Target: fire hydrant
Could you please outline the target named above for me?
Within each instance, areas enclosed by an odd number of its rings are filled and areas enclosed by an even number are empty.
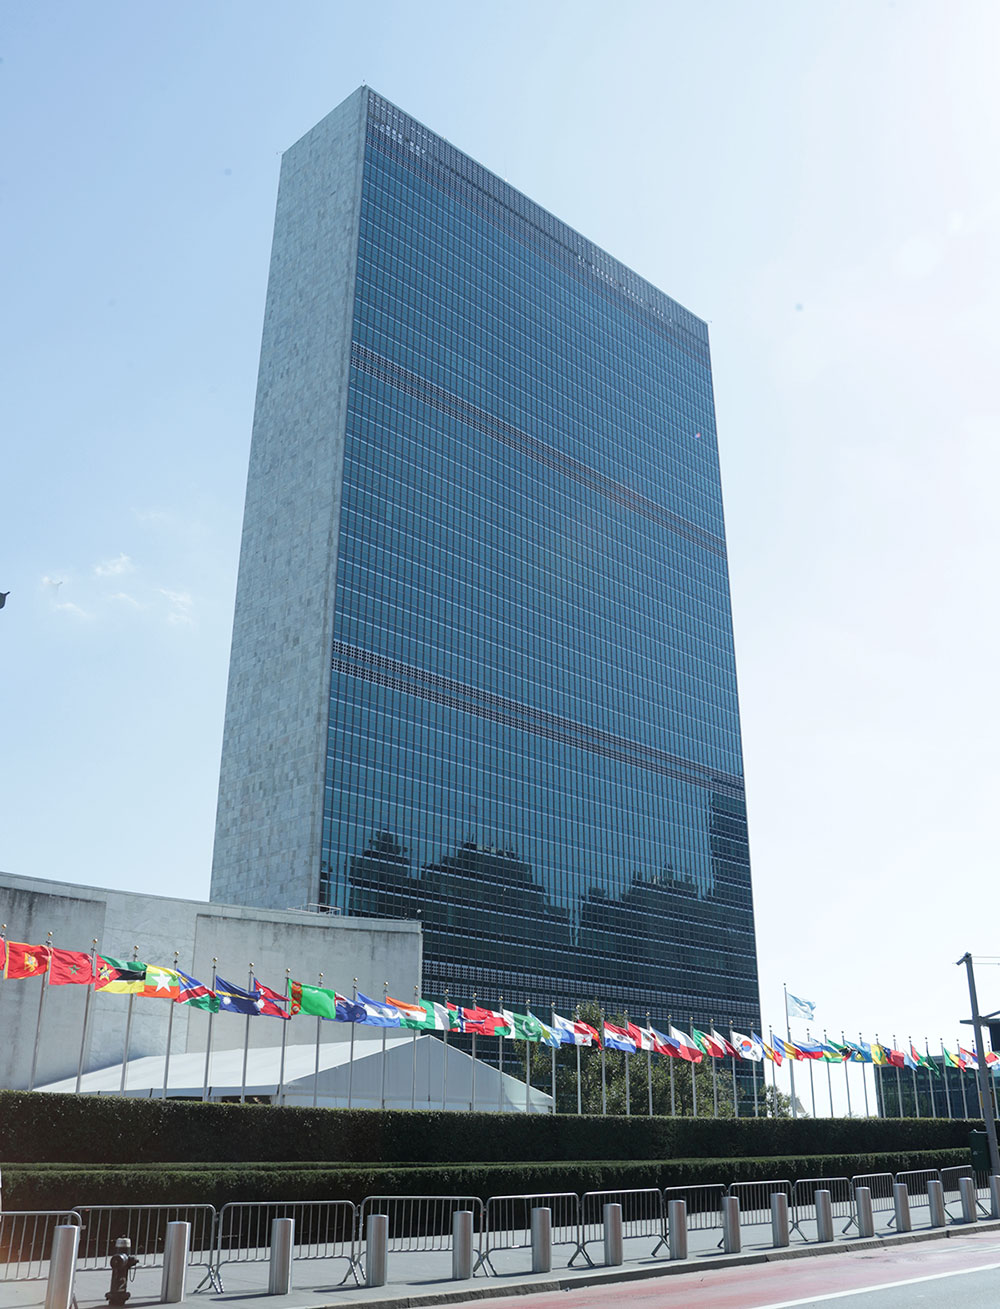
[[[111,1306],[124,1306],[130,1298],[130,1292],[126,1289],[129,1278],[134,1278],[135,1270],[139,1263],[139,1259],[131,1253],[131,1243],[128,1238],[120,1237],[115,1240],[115,1253],[110,1257],[111,1275],[110,1289],[105,1298]]]

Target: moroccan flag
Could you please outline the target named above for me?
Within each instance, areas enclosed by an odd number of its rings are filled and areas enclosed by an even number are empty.
[[[698,1044],[682,1031],[671,1025],[669,1031],[670,1042],[678,1047],[678,1056],[691,1063],[700,1063],[703,1058],[703,1052]]]
[[[51,956],[51,947],[7,941],[5,977],[9,979],[24,979],[42,975],[48,970]]]
[[[442,1005],[422,999],[412,1004],[399,1001],[388,996],[388,1003],[398,1010],[400,1017],[400,1026],[415,1030],[451,1030],[452,1026],[451,1012]]]
[[[605,1049],[616,1050],[628,1053],[635,1053],[637,1044],[627,1029],[605,1022],[603,1035]]]
[[[94,979],[90,954],[53,948],[51,954],[49,975],[50,985],[77,984],[90,985]]]
[[[97,969],[96,989],[107,992],[125,994],[143,994],[147,964],[137,961],[122,961],[109,957],[98,956],[96,961]]]
[[[177,1002],[212,1013],[219,1013],[219,1000],[211,989],[182,971],[178,970],[178,989]]]
[[[174,970],[156,965],[147,965],[142,995],[151,998],[163,998],[178,1001],[180,993],[181,977],[179,973]]]

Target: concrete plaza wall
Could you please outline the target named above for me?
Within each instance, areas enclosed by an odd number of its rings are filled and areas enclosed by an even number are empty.
[[[90,887],[0,873],[0,923],[5,923],[8,939],[44,945],[51,930],[53,946],[88,952],[96,938],[99,952],[124,960],[137,947],[140,960],[171,967],[177,950],[179,968],[209,985],[215,958],[222,977],[246,987],[251,962],[260,981],[280,991],[284,986],[287,967],[296,980],[326,985],[349,993],[356,976],[360,991],[380,997],[384,981],[399,998],[411,996],[421,977],[422,939],[419,923],[340,917],[299,911],[258,909]],[[27,1088],[35,1043],[42,983],[35,980],[0,980],[0,1089]],[[87,986],[46,987],[35,1085],[40,1085],[77,1074]],[[130,1058],[165,1053],[170,1013],[173,1009],[171,1052],[204,1051],[208,1014],[163,1000],[138,998],[132,1006]],[[129,997],[94,993],[83,1069],[92,1071],[122,1061]],[[213,1023],[213,1049],[242,1047],[246,1023],[238,1017],[222,1014]],[[253,1047],[280,1043],[281,1021],[258,1017],[249,1021]],[[296,1040],[315,1039],[314,1021],[301,1017],[291,1020]],[[342,1040],[349,1032],[349,1024],[323,1023],[322,1040]]]

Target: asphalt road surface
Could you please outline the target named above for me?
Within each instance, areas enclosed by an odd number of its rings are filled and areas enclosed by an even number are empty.
[[[617,1309],[804,1309],[831,1304],[846,1309],[862,1305],[876,1309],[908,1309],[912,1307],[957,1305],[964,1309],[997,1309],[1000,1304],[1000,1241],[994,1232],[879,1250],[860,1251],[730,1269],[720,1268],[638,1282],[531,1294],[489,1300],[490,1309],[604,1309],[611,1304]],[[468,1309],[484,1309],[482,1300],[466,1302]]]

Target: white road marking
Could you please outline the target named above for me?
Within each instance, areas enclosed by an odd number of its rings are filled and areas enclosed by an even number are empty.
[[[838,1292],[821,1294],[789,1301],[775,1302],[757,1307],[757,1309],[794,1309],[798,1307],[886,1290],[967,1274],[1000,1269],[1000,1263],[991,1263],[973,1268],[961,1269],[891,1282],[881,1283]]]

